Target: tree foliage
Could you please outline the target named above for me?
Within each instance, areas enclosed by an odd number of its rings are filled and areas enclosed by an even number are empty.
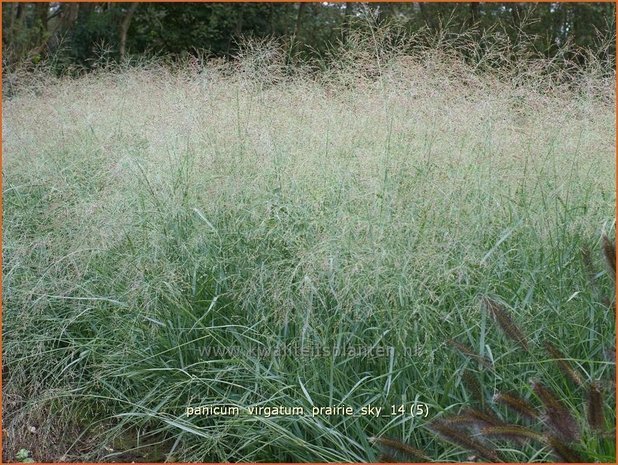
[[[344,41],[352,29],[366,27],[368,17],[375,23],[394,23],[404,31],[413,33],[423,29],[439,35],[472,31],[481,39],[488,30],[499,31],[515,45],[524,37],[539,52],[549,57],[563,52],[565,45],[594,50],[611,58],[615,56],[615,43],[612,39],[615,27],[615,3],[425,3],[419,2],[397,3],[186,3],[94,3],[5,3],[3,10],[3,45],[4,67],[34,63],[51,56],[59,68],[76,67],[89,69],[103,54],[108,59],[119,60],[129,56],[177,56],[204,50],[215,56],[230,57],[236,52],[238,41],[242,36],[287,38],[300,54],[320,56],[334,44]],[[607,46],[600,45],[600,37],[605,37]]]

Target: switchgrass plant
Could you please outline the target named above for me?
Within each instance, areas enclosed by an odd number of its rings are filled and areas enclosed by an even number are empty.
[[[597,250],[601,231],[614,235],[614,90],[605,78],[580,67],[565,80],[531,63],[525,77],[471,66],[452,50],[355,54],[380,72],[367,74],[362,62],[318,72],[281,73],[278,64],[287,54],[246,49],[249,62],[213,63],[192,60],[179,69],[157,64],[107,69],[77,78],[57,78],[17,92],[3,102],[3,404],[6,458],[12,460],[20,449],[28,449],[35,460],[372,462],[380,454],[370,438],[393,438],[437,461],[459,461],[469,456],[458,447],[446,444],[425,426],[469,404],[475,388],[477,401],[520,389],[524,379],[540,377],[581,418],[581,390],[560,376],[553,356],[540,364],[507,339],[490,336],[490,316],[479,306],[481,296],[494,295],[509,303],[509,313],[534,345],[551,335],[550,342],[574,364],[585,381],[608,379],[613,364],[600,361],[615,339],[614,315],[607,312],[611,278],[597,267],[599,257],[590,252],[591,273],[581,266],[581,249]],[[553,460],[551,449],[515,445],[500,453],[512,461]],[[240,414],[187,415],[187,407],[238,408]],[[355,414],[313,414],[314,408],[351,406]],[[600,460],[614,461],[615,451],[591,445]],[[272,78],[250,70],[272,59]],[[479,358],[461,358],[449,340],[467,348]],[[358,45],[380,50],[379,35]],[[604,410],[604,423],[614,422],[614,409]],[[359,410],[369,405],[384,409],[377,415]],[[298,410],[273,415],[274,407]],[[493,367],[491,377],[475,365]]]

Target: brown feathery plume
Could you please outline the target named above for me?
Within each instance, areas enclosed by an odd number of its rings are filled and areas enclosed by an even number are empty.
[[[456,415],[444,418],[441,420],[450,427],[454,428],[469,427],[473,427],[479,430],[484,427],[493,426],[502,426],[506,424],[496,416],[486,411],[481,411],[470,408],[468,408]]]
[[[616,380],[614,379],[606,379],[602,380],[598,380],[596,381],[600,388],[602,392],[606,391],[614,393],[616,390]]]
[[[611,275],[615,282],[616,276],[616,254],[615,243],[609,239],[607,235],[603,233],[602,239],[602,243],[603,253],[606,261],[609,267]]]
[[[595,268],[593,264],[592,253],[590,247],[584,245],[581,249],[581,256],[585,271],[589,281],[590,287],[595,288],[596,286],[596,277]]]
[[[477,361],[484,366],[489,369],[493,370],[493,366],[491,361],[486,357],[481,356],[476,353],[469,347],[452,339],[448,339],[448,343],[455,348],[464,355]]]
[[[545,349],[554,360],[557,364],[560,369],[570,380],[578,386],[583,386],[583,381],[581,377],[566,360],[567,357],[560,352],[553,344],[548,341],[545,341],[544,344]]]
[[[505,334],[508,337],[521,346],[524,350],[528,351],[528,341],[522,332],[503,305],[487,297],[483,297],[482,300],[485,307]]]
[[[580,454],[573,449],[568,446],[561,440],[553,436],[548,437],[548,441],[554,452],[561,461],[569,463],[584,463],[587,461],[582,458]]]
[[[474,419],[487,425],[496,426],[502,426],[506,424],[492,412],[488,410],[481,411],[471,408],[467,408],[460,413]]]
[[[447,441],[464,448],[473,451],[480,456],[491,462],[501,462],[503,461],[495,449],[491,449],[480,442],[470,437],[458,429],[452,428],[448,423],[441,420],[435,420],[428,425],[430,429]]]
[[[372,444],[378,444],[383,450],[381,457],[394,459],[392,460],[381,460],[379,461],[392,462],[398,462],[397,457],[400,456],[407,462],[426,462],[431,460],[424,454],[424,452],[409,445],[399,441],[387,438],[370,437],[369,440]]]
[[[539,442],[545,442],[545,437],[541,434],[536,432],[528,428],[518,425],[507,425],[505,426],[489,426],[482,429],[480,433],[485,436],[490,437],[494,437],[514,441],[520,444],[524,444],[529,440],[533,440]]]
[[[603,403],[601,390],[598,382],[592,382],[589,387],[588,398],[588,421],[591,428],[596,432],[603,430],[605,425],[605,421],[603,409]]]
[[[470,416],[459,414],[460,415],[455,415],[448,417],[443,418],[443,421],[449,425],[450,427],[457,428],[473,426],[479,428],[485,425],[485,423],[481,422],[477,419]]]
[[[513,393],[498,393],[493,397],[494,402],[500,403],[505,405],[527,419],[532,420],[537,420],[540,415],[530,403]]]
[[[568,410],[555,396],[549,389],[539,382],[533,382],[532,385],[534,392],[544,405],[545,411],[544,420],[547,425],[566,442],[573,442],[579,440],[580,434],[579,426],[574,418]]]
[[[478,380],[476,376],[469,370],[465,369],[462,374],[461,379],[464,386],[466,390],[470,393],[471,397],[483,407],[485,403],[481,384]]]
[[[378,462],[381,463],[399,463],[399,461],[394,457],[386,453],[385,453],[378,455]]]

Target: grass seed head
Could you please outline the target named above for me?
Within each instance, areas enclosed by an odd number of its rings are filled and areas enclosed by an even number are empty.
[[[463,371],[461,378],[462,382],[466,389],[474,400],[475,401],[482,406],[484,406],[484,401],[483,390],[481,384],[475,374],[471,371],[467,369]]]
[[[586,462],[578,452],[572,448],[567,445],[563,440],[558,438],[554,436],[549,436],[548,441],[553,451],[560,461],[568,463],[579,463]]]
[[[603,408],[603,399],[601,389],[597,382],[592,382],[589,387],[588,394],[588,422],[592,430],[597,431],[602,431],[605,426],[605,420]]]
[[[609,239],[609,237],[604,233],[602,237],[602,242],[603,254],[613,280],[615,281],[616,277],[616,255],[615,242]]]
[[[380,461],[383,462],[398,462],[397,458],[401,457],[402,461],[413,462],[426,462],[430,460],[424,452],[405,443],[389,438],[375,437],[371,437],[370,442],[380,446],[383,452]],[[393,460],[382,460],[382,458],[389,458]]]
[[[528,352],[529,349],[529,345],[526,337],[525,337],[523,332],[506,309],[502,304],[488,297],[483,297],[482,300],[485,308],[494,319],[507,337],[515,342]]]
[[[540,415],[538,411],[530,403],[514,393],[508,393],[497,393],[494,397],[494,402],[500,403],[505,405],[523,417],[532,420],[537,420]]]
[[[535,381],[532,385],[534,392],[544,405],[545,411],[543,417],[546,424],[555,434],[559,438],[567,442],[572,442],[580,440],[580,429],[575,419],[568,410],[548,388],[539,382]]]
[[[558,350],[553,344],[548,341],[544,341],[544,346],[549,355],[554,359],[560,369],[572,382],[578,386],[583,386],[583,381],[580,375],[567,361],[567,357]]]
[[[489,426],[482,429],[480,433],[487,437],[493,437],[516,442],[523,445],[524,444],[531,440],[538,442],[544,442],[544,437],[543,435],[528,428],[518,425],[508,425],[504,426]]]
[[[493,366],[491,362],[487,357],[483,357],[474,352],[474,350],[462,343],[449,338],[448,343],[464,356],[471,358],[475,360],[485,367],[489,369],[493,369]]]
[[[497,450],[486,446],[479,441],[471,437],[467,434],[459,429],[453,428],[449,423],[442,420],[434,420],[429,426],[430,429],[447,441],[474,452],[483,458],[491,462],[501,462],[502,460]]]

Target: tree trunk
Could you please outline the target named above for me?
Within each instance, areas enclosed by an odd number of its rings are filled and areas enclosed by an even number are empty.
[[[23,14],[23,4],[19,3],[17,4],[16,15],[16,20],[20,20]]]
[[[229,34],[226,47],[226,55],[229,55],[232,46],[232,42],[234,38],[238,39],[241,36],[243,28],[243,23],[244,17],[243,12],[243,8],[237,8],[236,11],[236,21],[233,35]]]
[[[351,26],[352,4],[352,2],[345,2],[344,16],[343,21],[342,34],[344,43],[348,37],[350,33]]]
[[[31,51],[32,54],[37,55],[41,54],[46,47],[50,37],[48,33],[48,25],[49,3],[46,2],[42,3],[34,3],[35,27],[36,35],[32,42],[33,47]]]
[[[299,5],[294,31],[294,37],[297,37],[299,33],[301,28],[301,24],[302,14],[305,4],[305,3],[300,2]]]
[[[16,32],[16,28],[18,28],[23,14],[23,3],[11,3],[12,9],[11,21],[10,28],[10,37],[14,37]]]
[[[39,23],[41,30],[42,34],[48,31],[47,25],[49,9],[49,3],[44,2],[42,3],[35,3],[36,18]]]
[[[65,3],[60,7],[62,8],[61,19],[61,30],[64,34],[73,26],[77,19],[79,12],[80,3]]]
[[[417,4],[419,8],[421,18],[425,26],[431,26],[427,13],[427,7],[425,3],[423,2],[418,2]]]
[[[236,20],[235,30],[235,34],[238,38],[242,33],[243,21],[243,10],[242,8],[238,8],[237,21]]]
[[[268,20],[269,28],[269,35],[273,35],[275,31],[275,27],[274,23],[275,19],[275,5],[271,3],[269,9],[269,16]]]
[[[119,50],[120,58],[123,59],[126,54],[126,44],[128,31],[132,17],[136,10],[139,5],[139,2],[132,2],[129,7],[129,8],[122,21],[120,27],[119,46]]]
[[[82,3],[82,4],[79,11],[78,17],[78,21],[81,25],[82,24],[88,20],[93,12],[94,12],[96,4],[93,2],[89,3]]]
[[[472,25],[476,23],[478,21],[479,17],[480,7],[480,3],[478,2],[470,2],[470,24]]]
[[[15,33],[15,27],[17,16],[18,10],[22,5],[19,3],[11,3],[13,4],[8,4],[3,7],[8,10],[10,6],[10,23],[8,29],[3,29],[3,35],[4,35],[3,39],[5,44],[7,44],[7,39],[11,40]]]

